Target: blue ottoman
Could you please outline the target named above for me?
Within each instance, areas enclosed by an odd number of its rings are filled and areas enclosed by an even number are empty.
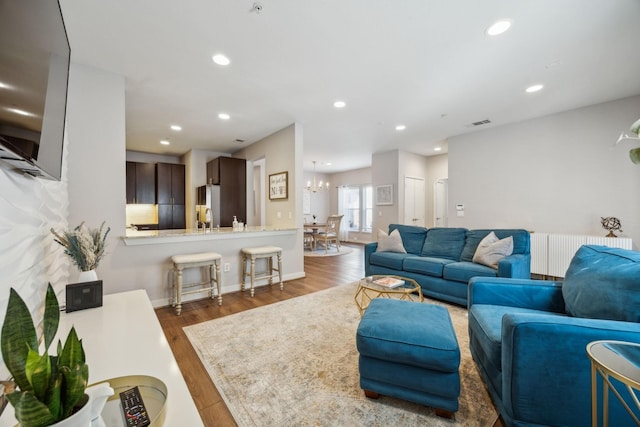
[[[367,397],[376,398],[381,394],[419,403],[436,409],[436,414],[450,419],[458,408],[458,399],[460,392],[460,379],[459,374],[460,352],[455,332],[448,311],[444,307],[436,305],[382,298],[372,300],[365,312],[357,329],[356,343],[359,354],[360,385]]]

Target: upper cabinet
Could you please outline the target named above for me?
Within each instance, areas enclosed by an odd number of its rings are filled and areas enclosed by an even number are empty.
[[[186,229],[185,199],[185,166],[180,164],[157,163],[156,168],[156,187],[158,210],[158,220],[160,229]]]
[[[168,204],[185,205],[185,166],[180,164],[157,163],[156,167],[157,177],[157,204]]]
[[[126,204],[156,204],[156,165],[152,163],[126,162]]]

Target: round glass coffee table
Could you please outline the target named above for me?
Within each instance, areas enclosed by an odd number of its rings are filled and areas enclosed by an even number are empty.
[[[405,300],[423,302],[424,299],[420,285],[414,279],[391,275],[373,275],[360,279],[355,295],[355,301],[361,315],[361,317],[371,301],[376,298],[393,298],[401,300]],[[404,283],[397,285],[380,284],[389,281],[393,282],[393,278]]]

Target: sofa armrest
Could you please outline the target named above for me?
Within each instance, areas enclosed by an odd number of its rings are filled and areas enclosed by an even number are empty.
[[[498,263],[498,277],[517,278],[529,279],[531,275],[530,271],[531,267],[531,256],[528,254],[515,254],[502,258]]]
[[[536,425],[590,425],[591,419],[589,412],[583,409],[591,407],[591,381],[590,362],[586,352],[587,343],[602,339],[640,342],[640,325],[630,322],[594,319],[576,318],[556,315],[520,313],[504,315],[502,319],[502,398],[505,408],[512,419],[523,420]],[[612,410],[611,415],[615,416],[616,411]],[[621,425],[613,421],[613,425]],[[556,410],[561,406],[563,410]]]
[[[549,281],[526,279],[494,278],[488,277],[474,277],[469,281],[468,292],[468,305],[469,309],[473,304],[482,304],[517,307],[559,313],[565,313],[564,301],[561,290],[562,283]]]
[[[370,255],[376,251],[378,244],[377,242],[372,242],[374,243],[369,243],[364,246],[364,258],[365,276],[369,276],[371,275],[370,270],[370,265],[369,258],[370,260]]]

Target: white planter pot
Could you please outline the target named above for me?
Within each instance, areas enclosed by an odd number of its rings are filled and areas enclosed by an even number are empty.
[[[69,417],[51,426],[52,427],[101,427],[105,425],[100,415],[108,397],[114,395],[114,390],[110,387],[108,383],[103,383],[90,387],[86,389],[86,395],[88,399],[86,403],[80,410]]]
[[[98,278],[96,270],[90,270],[86,271],[81,271],[79,274],[78,282],[80,283],[96,281]]]

